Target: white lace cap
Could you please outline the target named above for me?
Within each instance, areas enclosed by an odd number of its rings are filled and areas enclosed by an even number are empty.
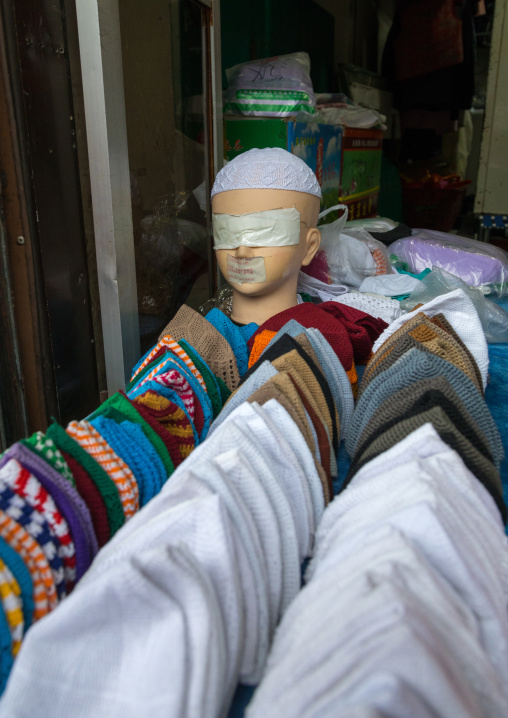
[[[276,189],[302,192],[321,198],[321,189],[315,174],[311,168],[301,159],[281,148],[267,148],[261,149],[255,148],[237,156],[224,167],[217,175],[211,193],[211,197],[222,192],[241,189]]]

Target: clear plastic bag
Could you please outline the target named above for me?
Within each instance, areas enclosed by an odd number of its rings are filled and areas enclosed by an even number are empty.
[[[478,313],[488,343],[508,343],[508,313],[492,301],[486,298],[480,289],[472,287],[455,275],[435,266],[419,283],[418,287],[411,293],[409,297],[401,302],[402,308],[409,311],[419,304],[426,303],[439,296],[460,288],[471,298]]]
[[[438,267],[460,278],[469,285],[478,288],[485,294],[494,293],[500,296],[508,295],[508,253],[498,247],[474,240],[447,233],[424,229],[415,229],[410,237],[397,240],[388,247],[393,262],[406,264],[411,272],[419,273],[426,268]]]
[[[299,112],[315,114],[316,100],[310,76],[310,57],[305,51],[290,54],[244,62],[226,70],[228,83],[224,112],[243,115],[284,117]]]
[[[326,284],[333,285],[344,285],[350,288],[358,288],[366,277],[393,272],[390,262],[387,248],[380,242],[372,237],[368,232],[361,228],[344,231],[344,227],[347,220],[347,209],[345,205],[338,205],[338,207],[345,210],[343,215],[332,223],[319,226],[321,233],[321,245],[315,257],[310,264],[302,269],[304,273]],[[321,213],[320,218],[337,208],[333,207]]]

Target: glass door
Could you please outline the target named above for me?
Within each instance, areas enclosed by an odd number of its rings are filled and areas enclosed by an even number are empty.
[[[113,374],[107,390],[115,392],[141,354],[157,341],[157,336],[183,303],[198,309],[215,291],[216,271],[212,249],[209,193],[212,180],[222,165],[222,137],[219,8],[209,0],[78,0],[78,17],[98,265],[102,280],[101,302],[103,319],[122,343],[112,342],[106,347],[106,331],[104,327],[106,368],[108,374],[108,354]],[[85,66],[83,43],[89,47],[91,25],[100,38],[93,58],[101,61],[101,72],[91,77],[90,65]],[[104,101],[96,97],[98,75],[104,86]],[[105,204],[103,182],[109,184],[110,198]],[[93,83],[87,100],[87,83]],[[107,259],[106,263],[99,262],[102,255]],[[115,256],[111,257],[112,242]]]

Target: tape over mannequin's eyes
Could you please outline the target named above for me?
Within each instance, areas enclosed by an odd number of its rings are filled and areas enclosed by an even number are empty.
[[[300,212],[295,208],[284,208],[237,215],[225,214],[212,214],[212,222],[215,250],[235,249],[241,246],[254,247],[279,247],[296,245],[300,244],[300,231],[301,219]]]

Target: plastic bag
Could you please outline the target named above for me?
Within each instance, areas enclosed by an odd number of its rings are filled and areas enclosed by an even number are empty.
[[[350,288],[358,288],[366,277],[393,272],[389,259],[387,248],[380,242],[371,237],[369,233],[361,228],[343,231],[347,218],[348,213],[346,205],[337,205],[345,210],[343,215],[332,223],[319,226],[321,233],[321,245],[312,262],[301,270],[306,274],[317,279],[325,284],[334,285],[344,285]],[[321,218],[338,207],[331,207],[320,214]]]
[[[226,70],[228,83],[224,112],[255,116],[270,116],[281,117],[301,112],[315,114],[316,100],[310,76],[310,57],[305,51],[296,53],[251,61],[236,65]]]
[[[480,289],[472,287],[455,275],[434,266],[431,272],[420,281],[418,287],[411,293],[409,297],[401,302],[402,308],[410,311],[418,304],[428,302],[436,297],[459,288],[463,290],[472,300],[477,311],[488,343],[508,343],[508,313],[492,301],[486,298]]]
[[[389,251],[392,256],[392,261],[406,263],[411,272],[419,273],[424,269],[438,267],[460,278],[469,285],[480,289],[484,294],[495,293],[500,296],[508,295],[508,253],[497,247],[471,239],[427,229],[415,229],[410,237],[397,240],[389,246]]]

